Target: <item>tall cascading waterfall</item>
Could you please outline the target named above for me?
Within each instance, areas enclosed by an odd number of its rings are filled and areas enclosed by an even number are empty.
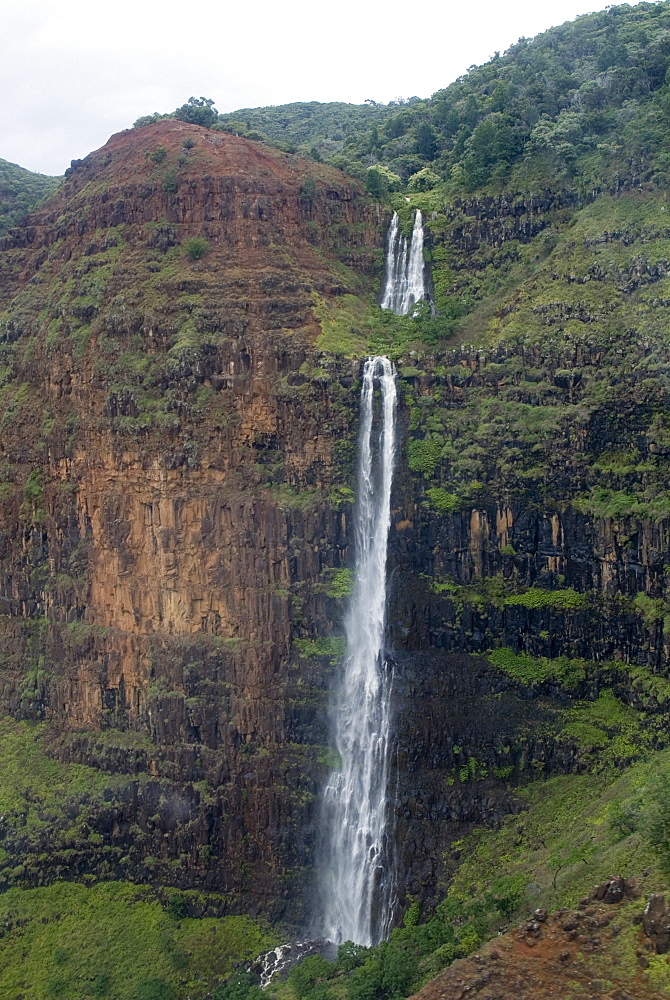
[[[424,236],[422,214],[418,209],[415,215],[410,243],[401,233],[398,214],[394,212],[388,234],[386,250],[386,265],[384,285],[380,304],[381,308],[390,310],[399,315],[406,315],[412,312],[415,304],[426,297],[426,287],[424,277],[425,268],[423,254]]]
[[[364,366],[360,410],[361,419],[358,466],[358,492],[355,516],[355,585],[346,622],[347,656],[336,688],[333,709],[333,736],[342,766],[332,772],[324,796],[322,821],[323,843],[322,884],[323,893],[322,934],[337,944],[348,940],[367,946],[384,938],[390,930],[392,881],[386,842],[386,826],[391,677],[384,655],[387,551],[395,444],[396,383],[392,364],[387,357],[369,357]]]

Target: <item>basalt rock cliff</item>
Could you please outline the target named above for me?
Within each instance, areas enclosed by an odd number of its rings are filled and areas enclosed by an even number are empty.
[[[385,344],[398,362],[400,436],[390,544],[389,652],[394,662],[394,732],[390,811],[396,843],[399,910],[408,893],[431,905],[459,865],[462,837],[523,809],[522,789],[539,776],[587,773],[601,751],[622,765],[664,745],[663,724],[668,705],[666,615],[667,511],[663,506],[667,350],[654,325],[665,308],[664,228],[643,222],[657,195],[636,192],[578,198],[570,191],[453,201],[440,212],[425,204],[438,301],[467,292],[477,303],[463,330],[487,332],[484,349],[434,337],[433,319],[372,319],[388,213],[339,170],[237,137],[169,119],[118,136],[72,168],[57,195],[6,238],[1,254],[2,484],[0,709],[9,716],[42,723],[49,754],[105,774],[99,794],[73,793],[60,814],[34,796],[1,823],[5,884],[32,885],[57,878],[116,877],[213,892],[209,911],[262,913],[298,924],[311,880],[319,788],[331,765],[326,718],[327,686],[342,650],[341,619],[346,594],[360,361],[350,345]],[[597,214],[610,205],[616,228]]]
[[[330,391],[315,362],[320,310],[338,296],[367,288],[377,263],[380,215],[355,183],[335,171],[245,140],[172,121],[115,136],[101,150],[73,165],[59,193],[6,239],[2,253],[4,392],[2,446],[2,712],[48,723],[55,754],[129,777],[108,807],[90,809],[89,825],[112,851],[112,869],[140,876],[147,860],[173,882],[241,893],[281,911],[289,880],[308,857],[307,813],[319,771],[317,740],[302,733],[315,725],[298,688],[305,682],[292,639],[318,637],[328,619],[327,576],[347,560],[347,517],[337,488],[345,485],[336,446],[349,435],[356,406],[351,387],[358,368],[347,363]],[[65,865],[49,832],[50,857],[40,878],[110,865],[81,843]],[[111,729],[137,733],[137,745],[119,749],[94,736]],[[351,288],[343,262],[356,262],[359,286]]]

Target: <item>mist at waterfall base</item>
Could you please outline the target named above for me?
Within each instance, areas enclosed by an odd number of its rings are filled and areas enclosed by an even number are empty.
[[[355,584],[346,621],[347,654],[334,690],[332,710],[332,738],[342,765],[332,772],[324,793],[320,828],[322,834],[321,855],[322,935],[337,944],[348,941],[368,946],[388,935],[392,913],[391,900],[393,881],[386,836],[391,677],[384,655],[387,544],[390,524],[390,503],[395,447],[396,384],[393,366],[387,357],[371,357],[365,362],[361,396],[357,496],[354,526],[355,550]]]
[[[423,253],[424,235],[422,213],[416,210],[410,242],[401,232],[398,213],[394,211],[387,237],[386,247],[384,284],[380,301],[381,308],[389,310],[398,315],[408,315],[412,313],[416,304],[426,297],[425,268]]]

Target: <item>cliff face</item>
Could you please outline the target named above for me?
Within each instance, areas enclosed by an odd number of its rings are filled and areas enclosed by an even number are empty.
[[[219,893],[204,906],[298,920],[312,865],[318,792],[329,767],[324,695],[338,660],[349,540],[360,362],[319,349],[323,343],[379,343],[390,317],[366,320],[380,266],[385,218],[350,179],[331,168],[229,135],[167,120],[118,136],[71,170],[59,194],[8,236],[0,256],[2,453],[0,579],[0,707],[5,714],[46,723],[43,741],[50,754],[106,775],[102,794],[73,794],[53,816],[35,795],[0,830],[8,858],[2,883],[36,884],[57,877],[112,876]],[[617,765],[634,760],[642,747],[663,746],[662,722],[668,707],[666,615],[667,513],[657,499],[665,484],[665,345],[655,341],[645,295],[662,296],[665,270],[648,248],[653,231],[586,219],[584,260],[570,197],[549,193],[531,198],[493,198],[449,205],[429,219],[437,297],[443,305],[460,295],[478,302],[464,326],[490,328],[488,346],[418,354],[398,345],[400,438],[390,548],[390,635],[395,668],[392,820],[396,839],[400,894],[435,900],[458,863],[461,837],[522,808],[521,788],[537,776],[589,771],[606,740],[615,741]],[[601,287],[616,280],[616,291],[605,304]]]
[[[114,820],[92,817],[91,823],[113,842],[128,846],[131,823],[144,831],[123,870],[141,874],[142,857],[194,867],[210,888],[239,889],[247,878],[253,895],[282,899],[277,879],[306,861],[301,831],[313,788],[318,752],[295,735],[301,699],[291,672],[293,637],[309,639],[330,628],[325,611],[328,570],[339,566],[346,556],[346,515],[329,495],[346,484],[333,447],[349,433],[356,407],[349,364],[329,393],[313,347],[320,330],[314,309],[338,296],[367,289],[379,239],[377,214],[352,181],[335,171],[235,137],[172,121],[117,136],[71,170],[60,193],[6,240],[3,253],[4,401],[1,581],[3,645],[2,711],[48,721],[54,731],[128,729],[151,738],[131,754],[95,743],[95,737],[62,738],[58,752],[66,758],[142,775],[121,794]],[[341,257],[359,261],[359,276],[351,288]]]

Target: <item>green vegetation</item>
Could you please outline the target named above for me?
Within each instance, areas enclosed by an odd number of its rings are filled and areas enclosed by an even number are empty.
[[[574,609],[584,607],[587,603],[587,596],[576,592],[571,587],[563,590],[548,591],[533,587],[519,594],[510,596],[505,599],[505,604],[509,606],[518,605],[528,608],[543,608]]]
[[[626,517],[638,516],[654,520],[661,520],[670,517],[670,497],[664,495],[647,499],[641,496],[611,489],[606,487],[593,487],[589,495],[585,497],[578,497],[573,502],[573,506],[582,513],[587,513],[597,517],[619,520]],[[643,471],[653,471],[654,465]]]
[[[148,159],[154,164],[158,166],[165,162],[167,158],[167,150],[165,146],[159,146],[153,151],[147,154]]]
[[[21,813],[24,818],[23,825],[27,831],[45,829],[59,817],[65,816],[67,801],[75,801],[83,796],[93,796],[127,781],[124,776],[112,776],[83,765],[62,763],[47,754],[43,740],[47,730],[45,725],[30,726],[10,719],[1,719],[0,726],[0,812],[9,815]],[[77,816],[69,824],[76,825]]]
[[[554,681],[570,690],[587,677],[586,661],[576,660],[563,656],[552,659],[546,658],[536,658],[523,654],[515,654],[510,648],[499,648],[487,654],[488,661],[512,678],[525,684],[533,684],[546,681]]]
[[[549,590],[536,587],[519,589],[519,584],[515,577],[505,578],[501,572],[492,576],[475,578],[470,584],[461,585],[447,578],[430,579],[430,588],[433,593],[443,595],[456,602],[459,609],[468,604],[483,612],[488,608],[501,609],[505,607],[519,606],[529,609],[551,609],[559,611],[574,611],[588,606],[588,595],[579,593],[570,588]],[[443,507],[436,506],[435,510],[451,512],[461,506],[461,502],[457,503],[445,502]]]
[[[202,259],[208,252],[210,248],[208,241],[200,237],[193,237],[186,241],[185,247],[186,253],[189,259],[194,261]]]
[[[230,132],[251,139],[266,141],[292,152],[298,150],[322,159],[339,151],[346,137],[358,135],[369,126],[386,121],[397,105],[378,105],[373,102],[358,105],[336,102],[322,104],[318,102],[304,102],[267,108],[243,109],[230,113],[217,113],[212,98],[191,98],[173,112],[165,114],[157,112],[139,117],[134,124],[135,128],[152,124],[164,118],[172,117],[217,130]]]
[[[494,576],[479,578],[468,585],[461,585],[449,579],[432,579],[429,584],[431,592],[445,597],[454,602],[458,614],[467,605],[483,613],[488,607],[503,608],[508,590],[508,583],[500,573]]]
[[[322,104],[318,102],[299,102],[276,107],[253,109],[243,109],[227,114],[220,114],[216,124],[217,128],[244,136],[261,136],[292,151],[297,150],[310,154],[313,147],[322,159],[332,160],[340,154],[348,138],[355,140],[369,128],[387,121],[393,111],[393,106],[376,105],[373,101],[358,105],[335,102]]]
[[[555,657],[536,657],[523,653],[515,653],[510,647],[500,647],[484,654],[490,663],[516,681],[531,686],[543,684],[547,682],[560,685],[563,689],[574,694],[579,690],[594,690],[605,685],[612,685],[628,701],[654,713],[658,713],[654,720],[647,719],[646,724],[650,730],[662,728],[664,716],[670,703],[670,681],[652,672],[648,667],[636,666],[618,661],[600,662],[560,655]]]
[[[402,182],[400,177],[382,165],[375,165],[367,169],[365,180],[366,188],[371,195],[379,200],[385,200],[389,192],[399,191],[402,187]]]
[[[328,657],[331,664],[335,664],[341,661],[345,654],[345,641],[343,637],[337,636],[321,637],[315,640],[307,639],[298,639],[294,640],[294,645],[298,652],[301,659],[306,659],[314,657]]]
[[[34,173],[10,162],[0,159],[0,236],[17,223],[23,216],[36,207],[58,187],[63,178]]]
[[[443,487],[434,487],[426,490],[427,501],[430,507],[438,513],[451,513],[460,509],[464,504],[464,499],[457,494],[447,492]],[[423,471],[425,465],[418,459],[416,446],[421,442],[413,442],[414,447],[412,456],[414,460],[414,464],[409,466],[415,471]],[[430,469],[435,467],[430,462],[427,467]]]
[[[369,100],[363,105],[303,103],[217,114],[210,99],[193,99],[171,114],[176,118],[270,140],[318,157],[363,178],[369,166],[379,165],[406,181],[410,178],[426,178],[413,184],[415,191],[433,187],[435,177],[451,192],[468,192],[486,185],[495,190],[507,185],[523,190],[557,182],[590,190],[636,166],[643,180],[668,181],[668,167],[665,143],[668,104],[666,76],[669,56],[665,38],[670,18],[668,2],[613,6],[554,28],[533,39],[521,39],[505,53],[470,71],[429,99],[413,98],[380,106]],[[139,119],[136,125],[148,124],[163,116],[157,114]]]
[[[331,570],[328,575],[329,577],[325,592],[330,597],[338,599],[342,599],[350,596],[353,588],[353,574],[351,569],[343,567]]]
[[[264,994],[274,1000],[401,1000],[457,958],[471,953],[502,929],[509,929],[539,906],[550,910],[573,906],[613,872],[639,876],[644,895],[663,888],[670,858],[668,810],[670,755],[667,751],[634,764],[621,773],[619,767],[606,766],[597,774],[573,774],[534,781],[522,790],[523,811],[504,820],[498,829],[477,829],[466,839],[451,844],[443,859],[452,872],[451,887],[433,913],[421,915],[418,903],[410,901],[402,927],[393,931],[389,940],[369,950],[348,943],[340,947],[336,963],[313,956],[293,969],[285,983],[273,983]],[[617,906],[617,952],[624,976],[636,971],[639,928],[632,918],[639,916],[642,901],[636,899]],[[237,975],[215,993],[216,1000],[260,1000],[249,978]],[[668,973],[667,956],[661,956],[653,969],[659,983],[665,983]],[[597,968],[609,960],[610,952],[583,957]]]
[[[666,752],[635,764],[621,775],[615,767],[603,773],[561,776],[533,783],[522,792],[527,809],[518,816],[507,818],[499,831],[477,831],[460,847],[462,858],[449,893],[450,898],[467,899],[472,884],[481,894],[498,878],[515,879],[524,884],[525,906],[544,905],[551,909],[573,905],[607,874],[613,871],[638,874],[646,866],[654,873],[658,884],[664,859],[649,840],[648,827],[664,785],[657,775],[669,773],[670,758]]]
[[[670,867],[670,772],[666,728],[670,685],[659,659],[670,629],[668,574],[652,552],[670,517],[668,311],[670,307],[670,153],[670,2],[613,7],[520,43],[430,98],[377,106],[300,104],[219,115],[210,98],[191,98],[172,114],[181,120],[265,141],[344,168],[360,179],[383,213],[395,207],[407,234],[416,207],[424,213],[436,311],[423,303],[412,317],[397,317],[376,307],[371,277],[381,275],[382,251],[373,251],[358,268],[360,229],[304,223],[311,244],[338,286],[331,295],[304,279],[304,316],[311,305],[322,332],[307,355],[293,327],[267,330],[275,356],[300,357],[300,370],[276,376],[284,414],[325,401],[345,432],[335,446],[335,477],[289,480],[287,455],[270,433],[253,433],[221,491],[249,490],[293,517],[332,505],[345,515],[354,498],[350,482],[352,391],[334,360],[384,352],[396,362],[403,410],[409,417],[405,487],[431,531],[448,533],[480,514],[489,572],[463,585],[444,576],[421,584],[435,614],[460,627],[462,647],[486,650],[476,667],[498,686],[494,695],[533,703],[533,721],[519,727],[519,757],[454,746],[454,767],[440,779],[449,787],[505,785],[522,811],[445,849],[443,901],[421,921],[418,904],[409,904],[404,925],[375,950],[344,945],[334,965],[310,958],[266,994],[273,1000],[401,1000],[442,967],[538,906],[571,905],[611,872],[649,872],[648,887],[662,886]],[[92,234],[85,258],[62,261],[53,247],[54,283],[27,283],[0,322],[0,402],[3,432],[30,429],[37,411],[35,454],[68,455],[76,438],[76,416],[46,411],[32,375],[35,359],[66,353],[102,391],[98,419],[115,446],[152,463],[151,435],[168,438],[175,469],[193,470],[216,433],[242,419],[216,366],[222,357],[235,357],[249,323],[244,274],[231,274],[224,299],[205,280],[208,266],[189,266],[218,250],[199,236],[180,243],[179,230],[165,218],[130,236],[122,226]],[[0,940],[0,989],[42,996],[199,997],[213,987],[215,1000],[261,1000],[257,987],[240,970],[226,986],[216,985],[236,960],[262,947],[257,928],[187,917],[188,899],[115,883],[31,889],[48,865],[70,866],[85,837],[90,881],[100,876],[97,860],[121,865],[91,821],[101,801],[114,804],[128,777],[60,763],[48,754],[41,730],[10,723],[0,731],[0,811],[10,819],[0,874],[12,927]],[[344,641],[306,620],[304,593],[281,582],[272,594],[290,605],[293,626],[291,707],[321,705],[322,690],[304,676],[323,675],[345,655]],[[647,573],[643,594],[580,593],[561,576],[562,530],[600,533],[631,581]],[[23,531],[41,549],[59,486],[37,472],[7,467],[0,484],[2,502],[17,503]],[[19,711],[39,718],[50,668],[37,624],[25,640]],[[348,568],[325,570],[315,588],[319,604],[338,614],[353,585]],[[147,154],[146,174],[169,194],[177,190],[178,166],[160,145]],[[121,746],[142,758],[152,749],[136,737],[106,732],[96,737],[96,752]],[[101,639],[86,623],[73,622],[58,633],[66,652]],[[110,959],[90,935],[99,921],[111,941],[117,921],[128,935]],[[531,521],[554,539],[546,568],[536,565]],[[299,200],[306,217],[324,189],[311,175],[302,181]],[[84,576],[79,555],[58,578],[65,594]],[[319,768],[337,766],[319,733],[309,749]],[[50,567],[40,554],[30,592],[44,593]],[[150,688],[152,710],[175,695],[159,677]],[[132,938],[148,956],[141,969],[126,973]],[[578,655],[589,632],[607,636],[589,660]],[[304,806],[313,792],[297,784],[290,801]],[[178,164],[183,167],[196,140],[185,139]],[[632,936],[621,935],[622,956],[633,955]],[[209,693],[189,699],[191,711],[212,700]],[[271,751],[245,744],[251,762]],[[496,515],[508,525],[493,542]],[[551,775],[555,766],[574,768],[574,774]]]
[[[202,998],[232,971],[234,964],[251,959],[277,942],[275,937],[246,917],[189,918],[182,912],[188,904],[188,894],[171,893],[163,906],[151,888],[112,881],[88,887],[63,881],[44,888],[25,890],[11,889],[0,896],[0,919],[5,929],[0,942],[0,995],[36,1000],[53,997],[75,1000],[85,997],[113,998],[117,1000],[179,1000],[183,997]]]

